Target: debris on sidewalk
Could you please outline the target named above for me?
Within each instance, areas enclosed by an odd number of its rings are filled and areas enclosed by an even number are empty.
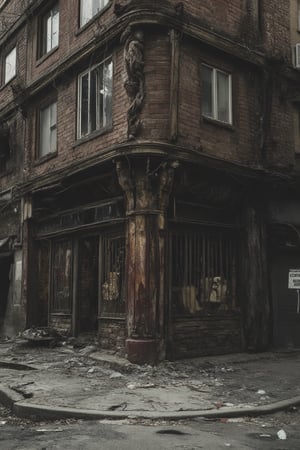
[[[36,342],[51,342],[56,341],[56,342],[63,339],[63,336],[53,329],[48,327],[34,327],[27,329],[20,334],[20,337],[27,340],[27,341]]]
[[[285,431],[286,430],[280,429],[277,433],[278,438],[281,440],[285,440],[287,439],[287,435]]]

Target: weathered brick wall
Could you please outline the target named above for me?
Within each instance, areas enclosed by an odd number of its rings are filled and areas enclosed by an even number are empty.
[[[146,139],[157,141],[162,140],[168,140],[169,134],[169,113],[170,91],[170,54],[171,48],[167,31],[159,32],[155,32],[150,28],[146,28],[145,35],[145,102],[141,117],[143,125],[143,129],[140,137]]]
[[[175,359],[199,356],[224,354],[238,352],[242,351],[242,345],[241,326],[239,318],[229,317],[209,317],[205,318],[197,318],[176,320],[173,324],[172,339],[169,345],[169,358]]]
[[[130,103],[124,88],[124,83],[126,76],[124,65],[123,48],[119,45],[113,52],[114,73],[113,92],[113,127],[102,135],[92,139],[76,140],[77,116],[77,77],[75,72],[73,78],[66,82],[56,86],[56,90],[58,106],[57,132],[58,140],[58,153],[55,158],[37,165],[35,157],[37,146],[36,119],[37,101],[28,110],[28,125],[27,146],[28,152],[25,165],[27,176],[32,177],[44,174],[62,167],[66,167],[80,159],[101,153],[111,146],[127,141],[127,113]],[[144,106],[141,116],[143,127],[139,139],[167,140],[169,132],[170,50],[169,38],[166,32],[162,33],[154,33],[149,29],[145,29],[145,87],[146,93]],[[97,52],[93,55],[94,62],[103,57],[103,53]],[[82,69],[88,67],[88,62]]]
[[[191,147],[207,154],[229,160],[251,164],[257,163],[260,159],[259,140],[259,124],[261,108],[259,97],[260,93],[259,89],[260,77],[259,72],[253,67],[232,61],[220,53],[205,52],[200,50],[198,45],[185,40],[181,48],[179,118],[179,144]],[[201,76],[201,68],[203,62],[232,74],[233,112],[233,122],[232,127],[225,126],[220,123],[207,121],[202,117],[201,106],[202,89]]]
[[[258,71],[211,50],[201,51],[197,43],[186,39],[182,41],[180,83],[179,144],[192,147],[222,158],[252,164],[260,161],[259,138],[260,117],[261,113],[259,77]],[[35,119],[37,102],[28,105],[27,114],[26,148],[27,153],[24,174],[28,177],[35,177],[69,165],[85,157],[94,155],[115,144],[126,141],[127,137],[126,116],[129,102],[123,85],[126,77],[123,58],[123,49],[120,44],[113,48],[107,47],[97,50],[74,71],[73,76],[69,73],[63,83],[52,86],[52,90],[57,91],[58,103],[58,156],[40,165],[35,165],[36,137],[36,124]],[[49,70],[62,63],[66,57],[92,40],[97,41],[97,34],[118,21],[112,7],[109,7],[96,19],[79,30],[78,4],[77,0],[60,1],[60,40],[58,49],[41,61],[37,55],[37,33],[38,15],[42,13],[42,8],[27,22],[27,28],[21,30],[18,39],[18,80],[24,80],[25,70],[28,84],[32,83]],[[114,65],[113,129],[102,136],[76,144],[77,75],[84,69],[109,54],[113,54]],[[169,122],[170,45],[168,31],[157,31],[145,28],[145,55],[146,95],[144,108],[141,117],[144,129],[138,138],[150,140],[168,140]],[[232,130],[204,122],[201,115],[201,61],[207,62],[217,67],[223,67],[233,74],[233,109],[234,121]],[[220,0],[213,2],[192,0],[184,2],[184,13],[182,20],[192,16],[196,23],[219,33],[226,33],[239,40],[245,19],[257,15],[255,8],[255,0],[235,0],[231,2]],[[289,2],[272,1],[262,3],[264,42],[269,55],[277,58],[290,56],[289,35]],[[278,123],[288,123],[290,119],[289,105],[278,105],[279,94],[274,94],[274,133],[277,146],[288,148],[288,161],[292,156],[289,139],[290,128],[286,125],[278,130]],[[12,99],[12,93],[9,85],[0,90],[0,100],[4,104]],[[272,165],[282,159],[282,154],[275,156],[273,151],[269,151]],[[177,3],[173,0],[159,3],[173,10]],[[46,94],[41,92],[39,99],[44,99]],[[29,42],[26,55],[26,40],[28,36]]]
[[[71,315],[62,315],[64,314],[59,315],[55,315],[51,314],[49,320],[49,327],[53,328],[57,331],[64,335],[68,335],[71,333],[72,325],[72,319]]]
[[[291,62],[292,52],[291,54],[290,37],[290,1],[274,0],[264,0],[263,5],[263,27],[264,49],[269,57],[280,59],[284,59],[286,61]]]
[[[106,349],[112,349],[123,355],[125,352],[126,325],[126,324],[124,319],[117,320],[105,319],[103,318],[99,320],[99,328],[98,335],[99,341],[101,348]]]

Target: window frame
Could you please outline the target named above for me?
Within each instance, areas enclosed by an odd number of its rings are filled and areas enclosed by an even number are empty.
[[[211,70],[212,72],[211,85],[212,83],[212,106],[211,104],[212,110],[212,115],[205,114],[203,111],[203,101],[201,107],[202,111],[202,116],[207,119],[215,121],[218,123],[223,124],[229,126],[233,126],[233,102],[232,77],[232,73],[228,72],[224,70],[202,62],[201,67],[203,67]],[[219,116],[218,103],[218,89],[217,85],[218,77],[217,78],[218,73],[225,75],[227,77],[228,87],[228,121],[222,120],[217,116]],[[203,76],[202,78],[202,101],[203,99]]]
[[[93,2],[100,1],[98,2],[102,2],[103,1],[104,5],[84,21],[83,18],[82,14],[83,6],[83,2],[86,0],[79,0],[79,28],[83,28],[84,27],[91,22],[91,21],[105,10],[111,2],[111,0],[90,0],[88,0],[92,2],[91,7],[93,10]]]
[[[237,298],[237,286],[238,242],[234,227],[211,226],[186,223],[184,228],[180,226],[171,227],[168,234],[169,288],[170,312],[173,317],[187,317],[217,314],[226,312],[235,313],[240,309]],[[220,290],[214,285],[218,281]],[[189,300],[185,305],[184,297]],[[177,271],[182,275],[181,281]],[[178,260],[184,269],[180,268]]]
[[[52,3],[49,9],[43,11],[39,18],[38,29],[38,48],[37,55],[38,59],[45,57],[50,54],[59,47],[60,18],[60,13],[59,2],[57,1]],[[57,20],[58,24],[57,25],[57,44],[55,45],[52,44],[53,36],[53,19],[56,15],[52,13],[56,8],[58,16]],[[47,41],[48,43],[47,34],[47,22],[50,16],[51,20],[50,19],[51,32],[51,48],[47,51]]]
[[[78,75],[78,83],[77,110],[77,131],[76,136],[78,140],[84,139],[97,133],[104,131],[112,126],[112,114],[113,106],[112,102],[113,92],[113,74],[114,68],[113,57],[109,56],[100,62],[90,67],[83,72]],[[112,67],[111,82],[111,107],[109,117],[106,117],[105,124],[101,125],[101,120],[104,122],[104,112],[102,118],[100,114],[99,107],[99,103],[100,102],[96,101],[96,126],[94,130],[91,130],[90,121],[90,98],[91,84],[90,86],[91,73],[96,70],[102,66],[103,68],[106,63],[111,63]],[[87,122],[88,129],[87,133],[83,134],[82,131],[82,79],[88,74],[88,113]],[[103,102],[103,110],[105,106]]]
[[[3,58],[3,85],[5,85],[11,82],[17,75],[17,46],[16,44],[13,46],[9,48],[11,49],[7,52],[6,53]],[[9,77],[11,78],[7,78],[6,76],[7,58],[14,52],[15,52],[14,61],[14,73]]]
[[[37,109],[37,128],[36,153],[35,158],[38,162],[43,160],[48,159],[56,155],[57,153],[58,141],[57,137],[58,121],[57,107],[58,105],[57,98],[54,96],[45,101],[40,104]],[[42,123],[41,112],[49,108],[56,103],[56,118],[55,127],[51,126],[51,120],[50,118],[49,137],[51,133],[51,129],[55,128],[56,132],[56,141],[55,150],[44,153],[45,152],[41,153],[42,131]]]
[[[74,262],[74,243],[72,237],[66,237],[57,240],[53,240],[51,244],[50,257],[50,307],[49,311],[50,315],[60,314],[64,314],[71,315],[73,308],[73,292]],[[54,296],[58,297],[55,282],[55,271],[56,273],[55,259],[58,253],[64,245],[70,252],[69,267],[69,272],[68,276],[69,286],[68,304],[61,307],[58,306],[59,302]]]
[[[126,310],[125,277],[126,255],[126,241],[124,231],[118,232],[105,232],[99,235],[98,260],[99,264],[98,269],[98,283],[99,287],[98,292],[98,319],[119,318],[124,318]],[[115,285],[117,285],[118,294],[117,298],[108,300],[105,296],[107,295],[108,297],[116,295],[115,289]],[[116,278],[113,276],[111,280],[112,285],[108,286],[108,276],[110,275],[116,275]],[[115,251],[112,253],[108,253],[108,247],[113,247]],[[114,266],[117,262],[119,264],[118,269]],[[115,311],[111,311],[113,305]]]

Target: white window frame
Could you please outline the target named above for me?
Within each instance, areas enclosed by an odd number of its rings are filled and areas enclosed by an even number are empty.
[[[38,160],[48,155],[57,153],[57,99],[50,102],[40,106],[39,111],[39,137],[38,156]],[[48,122],[44,128],[43,124],[43,120],[42,115],[44,111],[49,111],[49,124]],[[48,147],[44,149],[44,143],[46,139]],[[55,144],[53,148],[52,147],[53,140],[52,142],[53,135],[55,140]],[[48,134],[44,137],[44,132]]]
[[[40,44],[40,57],[48,53],[59,45],[59,6],[57,2],[56,4],[41,17],[41,25],[40,31],[41,29]]]
[[[17,52],[16,46],[5,56],[4,71],[4,84],[5,84],[12,80],[16,75]]]
[[[207,117],[222,123],[232,125],[232,75],[229,73],[222,70],[206,64],[202,64],[202,67],[209,68],[212,72],[212,116],[202,113],[203,117]],[[228,121],[221,120],[218,116],[218,96],[217,81],[217,77],[218,73],[225,75],[228,79]]]
[[[87,23],[97,14],[108,4],[110,0],[80,0],[80,27],[84,26]]]
[[[87,70],[79,75],[78,80],[78,105],[77,112],[78,110],[77,121],[77,138],[80,139],[102,129],[104,129],[111,125],[112,121],[112,104],[110,110],[107,115],[105,109],[107,105],[103,101],[102,110],[100,112],[99,100],[98,95],[100,91],[98,87],[98,81],[96,86],[97,92],[95,93],[96,99],[96,124],[95,129],[91,129],[90,104],[91,96],[90,87],[91,73],[95,70],[103,69],[105,65],[111,64],[112,68],[111,85],[111,98],[113,93],[113,62],[112,57],[109,57],[99,63],[91,67]],[[88,107],[87,105],[88,114],[87,121],[88,125],[88,129],[86,133],[83,133],[81,128],[82,120],[82,107],[81,109],[82,101],[82,79],[88,74]]]

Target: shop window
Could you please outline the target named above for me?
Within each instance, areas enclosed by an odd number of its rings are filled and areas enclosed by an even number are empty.
[[[84,25],[88,22],[99,12],[108,4],[109,0],[81,0],[80,3],[80,26]]]
[[[46,54],[56,47],[58,46],[59,40],[59,10],[58,3],[49,10],[40,18],[40,25],[39,48],[39,57],[40,57]]]
[[[100,241],[100,292],[100,313],[102,317],[117,316],[123,316],[125,312],[124,283],[125,251],[125,239],[120,236],[115,236],[113,237],[102,237]]]
[[[69,313],[71,312],[72,298],[72,242],[69,238],[68,240],[58,241],[53,244],[52,267],[52,291],[51,295],[52,301],[52,305],[51,312],[62,312]]]
[[[1,128],[0,126],[0,173],[2,173],[6,171],[8,167],[8,163],[10,159],[11,151],[10,146],[10,142],[9,129],[7,128]]]
[[[6,55],[4,63],[4,81],[5,85],[7,83],[16,76],[16,47],[15,47]]]
[[[49,154],[57,152],[57,102],[56,101],[47,104],[41,107],[39,111],[39,140],[38,157],[41,158]]]
[[[78,311],[78,333],[91,331],[97,329],[98,305],[98,289],[99,267],[99,236],[87,236],[79,239],[78,244],[78,270],[77,289]]]
[[[202,112],[203,116],[225,123],[230,124],[232,123],[232,98],[231,75],[223,71],[206,65],[202,65]]]
[[[112,77],[113,67],[111,57],[100,64],[89,69],[87,71],[80,75],[79,79],[78,128],[78,138],[83,137],[97,130],[100,130],[110,125],[112,121]]]
[[[235,308],[235,249],[232,236],[227,232],[223,231],[209,232],[204,232],[195,231],[185,232],[172,232],[170,239],[171,295],[174,315],[179,315],[203,313],[212,313],[222,311],[228,311]]]

